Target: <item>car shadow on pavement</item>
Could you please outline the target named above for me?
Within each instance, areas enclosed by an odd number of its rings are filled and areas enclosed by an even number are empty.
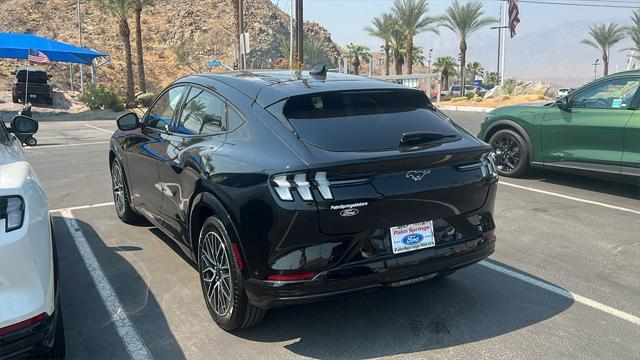
[[[297,355],[315,358],[366,358],[408,354],[427,350],[448,348],[501,336],[549,319],[570,308],[574,301],[480,265],[473,265],[450,276],[400,288],[390,288],[382,291],[358,295],[327,302],[275,309],[267,313],[264,321],[253,328],[237,332],[237,336],[253,341],[268,342],[294,342],[284,346]],[[496,265],[530,276],[498,262],[491,261]]]
[[[63,217],[53,215],[60,265],[61,298],[64,315],[67,350],[67,358],[90,359],[109,359],[130,358],[108,312],[104,306],[98,292],[74,242],[71,237]],[[167,322],[165,315],[156,298],[147,285],[149,279],[145,279],[142,274],[131,265],[130,260],[123,257],[122,253],[141,251],[141,247],[130,245],[109,247],[88,223],[75,219],[100,264],[102,269],[119,298],[131,321],[155,359],[186,359]]]
[[[524,178],[557,185],[572,187],[584,190],[633,199],[640,199],[640,184],[632,184],[597,178],[580,175],[542,169],[531,169],[524,177]],[[503,179],[509,181],[508,177]]]

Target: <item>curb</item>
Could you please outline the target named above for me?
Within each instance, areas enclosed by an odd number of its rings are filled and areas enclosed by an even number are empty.
[[[451,111],[455,111],[476,112],[480,112],[487,113],[495,109],[496,108],[486,107],[481,107],[459,106],[441,106],[436,103],[435,105],[441,110]]]

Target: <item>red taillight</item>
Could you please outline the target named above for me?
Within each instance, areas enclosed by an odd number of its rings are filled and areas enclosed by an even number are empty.
[[[315,277],[316,273],[303,273],[301,274],[278,274],[270,275],[266,278],[269,280],[278,281],[287,281],[306,280],[311,279]]]
[[[0,336],[19,330],[28,327],[41,321],[45,319],[47,313],[41,313],[41,314],[26,320],[1,328],[0,329]]]
[[[232,247],[236,261],[241,271],[244,267],[244,264],[240,255],[237,245],[235,243],[231,245],[233,246]]]
[[[12,91],[14,91],[14,93],[17,89],[17,84],[12,84]]]

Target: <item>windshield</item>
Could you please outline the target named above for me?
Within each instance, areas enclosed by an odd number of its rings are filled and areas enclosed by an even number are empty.
[[[332,151],[372,151],[398,148],[404,133],[415,132],[428,132],[452,137],[447,142],[459,134],[448,122],[437,115],[424,93],[411,90],[368,90],[366,91],[343,91],[312,94],[292,97],[287,100],[281,111],[291,127],[304,142]]]

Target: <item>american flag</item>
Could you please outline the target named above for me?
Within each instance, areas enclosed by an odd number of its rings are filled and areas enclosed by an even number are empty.
[[[520,23],[518,1],[516,0],[509,0],[508,3],[509,24],[510,35],[512,39],[516,34],[516,26]]]
[[[37,50],[33,49],[29,49],[28,54],[28,61],[36,63],[45,64],[51,63],[48,57],[43,53]]]

